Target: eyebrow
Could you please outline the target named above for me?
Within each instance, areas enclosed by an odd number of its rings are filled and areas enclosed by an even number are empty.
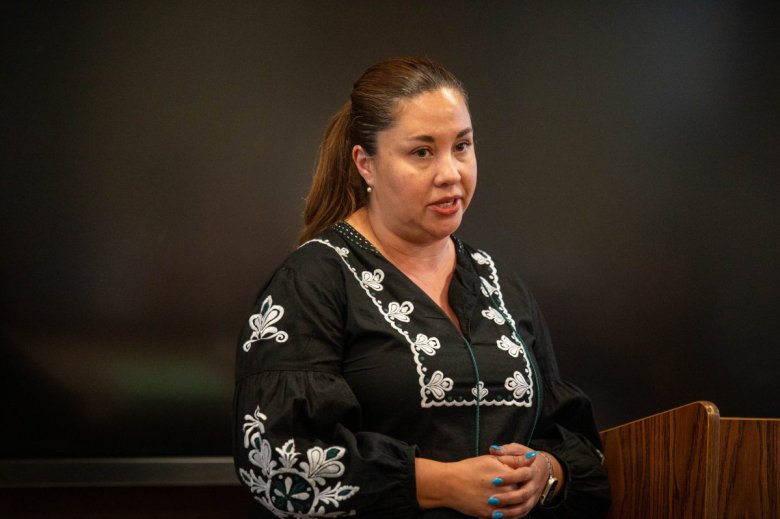
[[[421,141],[431,143],[435,142],[435,140],[432,136],[428,135],[420,135],[411,137],[407,140],[414,141]],[[473,129],[471,127],[467,127],[459,132],[455,138],[461,138],[468,134],[473,132]]]

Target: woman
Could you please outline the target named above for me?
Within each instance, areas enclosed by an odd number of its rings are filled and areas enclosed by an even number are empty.
[[[239,342],[236,395],[236,464],[239,476],[255,497],[258,517],[337,517],[351,515],[376,518],[457,517],[502,518],[604,516],[609,494],[589,401],[578,389],[561,381],[546,327],[531,294],[520,281],[485,252],[473,248],[453,236],[475,191],[477,171],[473,131],[464,87],[449,71],[425,59],[407,58],[386,61],[369,68],[355,84],[350,99],[332,119],[324,137],[306,209],[301,244],[264,286]]]

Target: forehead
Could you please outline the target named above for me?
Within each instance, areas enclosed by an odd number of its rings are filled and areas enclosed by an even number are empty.
[[[465,128],[470,127],[471,123],[468,107],[462,94],[455,89],[445,87],[434,91],[425,92],[414,97],[400,100],[397,103],[394,116],[394,123],[390,130],[402,130],[416,132],[424,131],[427,133],[436,129],[446,130],[453,129],[460,131]]]

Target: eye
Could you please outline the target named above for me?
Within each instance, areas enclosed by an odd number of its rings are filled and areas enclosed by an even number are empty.
[[[419,148],[412,151],[412,154],[419,158],[426,158],[430,156],[431,155],[431,151],[429,149],[425,148]]]
[[[457,143],[455,146],[456,151],[460,152],[464,152],[468,150],[471,146],[472,145],[471,141],[464,141]]]

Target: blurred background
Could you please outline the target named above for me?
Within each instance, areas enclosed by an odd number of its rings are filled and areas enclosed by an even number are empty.
[[[464,81],[470,93],[480,172],[478,192],[458,235],[515,267],[535,293],[551,330],[562,374],[592,396],[600,429],[702,398],[715,402],[724,416],[779,416],[780,218],[780,89],[777,2],[555,2],[436,0],[421,2],[357,1],[129,2],[6,2],[0,9],[2,132],[0,143],[0,385],[2,392],[0,458],[229,455],[235,342],[259,287],[294,246],[319,140],[329,116],[347,99],[353,81],[372,63],[391,56],[424,55],[443,63]]]

